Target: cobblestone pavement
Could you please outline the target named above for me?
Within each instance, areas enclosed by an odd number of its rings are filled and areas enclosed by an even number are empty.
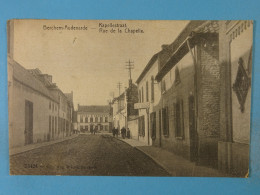
[[[36,149],[26,152],[10,156],[10,174],[15,175],[87,175],[120,176],[169,176],[168,173],[151,159],[141,152],[125,143],[108,135],[79,135],[78,137],[70,140]]]

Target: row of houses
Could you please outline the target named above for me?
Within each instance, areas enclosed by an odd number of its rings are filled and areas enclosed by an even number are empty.
[[[191,21],[171,44],[163,45],[161,51],[153,55],[136,81],[137,87],[135,94],[138,100],[129,102],[121,95],[113,101],[120,105],[119,100],[126,102],[122,105],[133,105],[137,112],[133,113],[132,118],[127,114],[128,110],[123,107],[118,106],[119,110],[114,108],[114,126],[129,126],[133,138],[150,145],[161,147],[199,164],[213,167],[242,177],[248,172],[249,162],[250,120],[252,53],[253,25],[252,21]],[[122,119],[120,125],[118,113],[125,118],[125,123]]]
[[[25,145],[49,141],[63,138],[71,135],[74,133],[73,128],[73,114],[74,110],[73,99],[73,92],[65,93],[53,82],[52,75],[42,73],[38,68],[34,69],[27,69],[25,68],[15,60],[14,37],[14,21],[8,21],[7,26],[8,40],[8,90],[9,124],[9,145],[11,149],[13,148],[20,147]]]
[[[69,93],[63,93],[56,84],[52,82],[52,75],[44,74],[38,69],[26,69],[10,57],[8,59],[8,91],[9,113],[9,126],[10,148],[18,147],[30,144],[42,142],[59,139],[73,134],[73,113],[74,109],[73,102],[73,92]]]

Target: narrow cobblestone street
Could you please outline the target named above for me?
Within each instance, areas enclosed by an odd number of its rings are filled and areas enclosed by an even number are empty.
[[[43,147],[19,154],[10,156],[10,174],[17,175],[80,175],[127,176],[169,176],[167,172],[159,166],[152,160],[144,154],[129,145],[107,135],[95,135],[81,134],[76,138],[48,146]]]

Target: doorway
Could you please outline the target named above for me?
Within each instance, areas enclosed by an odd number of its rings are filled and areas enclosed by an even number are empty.
[[[24,131],[25,135],[25,145],[33,143],[33,103],[27,100],[25,102],[25,133]]]
[[[194,97],[193,95],[189,97],[189,122],[190,140],[190,159],[192,162],[196,162],[198,159],[198,136],[195,123],[195,104]]]

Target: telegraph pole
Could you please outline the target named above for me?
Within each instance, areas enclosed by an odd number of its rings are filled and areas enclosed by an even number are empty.
[[[131,70],[134,69],[134,63],[132,60],[131,62],[129,58],[129,61],[126,62],[126,69],[128,69],[129,73],[130,81],[131,79]]]

